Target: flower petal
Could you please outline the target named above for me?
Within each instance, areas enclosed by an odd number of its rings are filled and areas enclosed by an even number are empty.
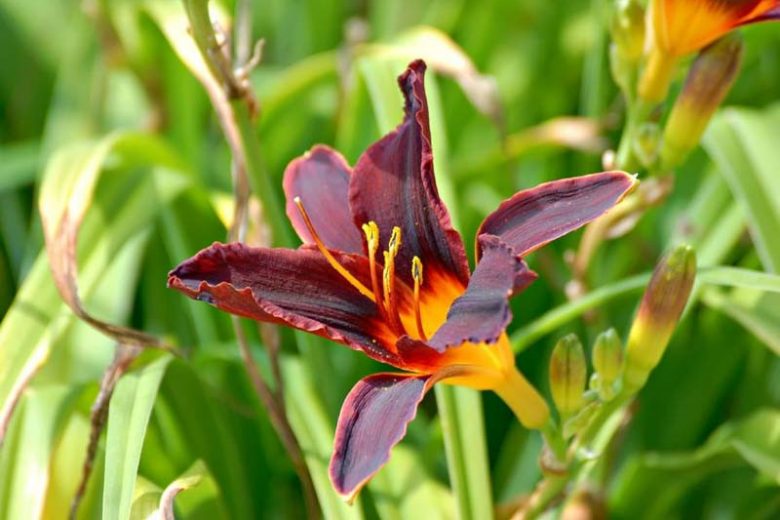
[[[381,241],[388,241],[393,226],[400,226],[402,233],[402,244],[398,254],[396,272],[409,286],[413,286],[411,275],[411,263],[414,256],[419,256],[427,266],[436,265],[455,275],[465,286],[469,275],[469,269],[461,237],[452,227],[447,209],[439,197],[434,177],[427,102],[423,82],[425,63],[419,60],[410,64],[406,72],[399,77],[399,84],[405,98],[405,119],[396,129],[371,146],[360,158],[356,164],[350,185],[350,203],[357,226],[372,220],[379,225]]]
[[[494,343],[500,336],[511,319],[511,312],[508,300],[514,294],[521,291],[536,278],[536,274],[528,268],[526,264],[516,256],[514,250],[505,244],[497,237],[490,235],[482,235],[479,239],[483,255],[476,267],[465,293],[453,303],[448,313],[446,321],[428,342],[430,346],[440,352],[450,347],[457,346],[467,342],[476,343]]]
[[[620,201],[635,184],[634,177],[624,172],[605,172],[595,174],[552,181],[518,193],[501,204],[496,211],[485,218],[476,235],[488,234],[496,236],[515,250],[516,255],[524,256],[552,241],[588,223],[604,213]]]
[[[317,233],[327,248],[361,255],[363,251],[362,235],[355,225],[349,209],[349,185],[352,171],[342,155],[328,147],[319,144],[302,156],[292,160],[285,170],[283,183],[286,196],[286,212],[294,228],[303,242],[309,244],[315,243],[293,199],[299,197]]]
[[[252,248],[239,243],[225,244],[216,243],[181,264],[169,274],[168,285],[195,299],[208,302],[223,310],[260,321],[284,324],[334,340],[363,351],[374,359],[398,366],[399,360],[395,352],[395,336],[380,317],[376,305],[336,273],[319,251],[306,247],[296,250],[284,249]],[[334,257],[363,284],[369,283],[367,258],[333,252]]]
[[[776,0],[762,0],[759,4],[748,17],[740,22],[740,25],[759,22],[776,20],[780,19],[780,1]]]
[[[334,445],[334,452],[330,461],[329,474],[335,490],[350,502],[368,481],[389,459],[390,451],[406,434],[408,423],[414,419],[419,404],[434,381],[434,376],[381,373],[364,378],[353,387],[343,404],[338,420]]]

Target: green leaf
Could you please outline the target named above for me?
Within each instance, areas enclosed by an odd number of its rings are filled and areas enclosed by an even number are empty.
[[[699,282],[715,285],[733,287],[739,287],[777,293],[780,293],[780,276],[752,270],[734,267],[724,266],[699,269],[697,276]]]
[[[385,470],[379,472],[369,485],[380,517],[384,519],[399,518],[451,519],[456,517],[455,502],[449,489],[430,477],[421,466],[420,456],[403,444],[393,449],[392,456]]]
[[[2,161],[0,161],[0,192],[17,188],[32,183],[35,179],[38,171],[38,167],[40,159],[40,144],[36,141],[27,141],[23,142],[0,146],[0,157],[2,157]]]
[[[359,497],[352,506],[347,505],[333,490],[328,476],[328,462],[332,453],[333,427],[321,405],[321,401],[317,395],[319,390],[314,387],[312,379],[298,359],[289,358],[285,360],[282,366],[284,379],[286,383],[287,405],[290,422],[297,436],[310,471],[324,517],[331,519],[362,519],[363,515]]]
[[[62,432],[74,392],[72,388],[60,385],[29,390],[22,399],[18,412],[10,428],[7,440],[0,452],[0,517],[11,519],[42,518],[45,510],[45,501],[50,477],[50,458],[55,445]]]
[[[108,159],[112,161],[112,174],[106,183],[100,183],[104,190],[98,200],[111,207],[88,213],[80,231],[78,255],[80,268],[79,285],[84,303],[89,304],[97,288],[106,282],[103,277],[109,267],[125,256],[117,254],[130,242],[149,229],[158,209],[182,190],[186,183],[186,177],[170,169],[141,170],[140,176],[134,170],[141,165],[162,163],[172,168],[177,162],[159,138],[132,133],[111,135],[91,145],[80,143],[61,149],[52,159],[51,163],[62,166],[62,172],[51,170],[47,177],[54,185],[64,187],[81,182],[95,183]],[[54,285],[45,254],[40,254],[0,326],[0,424],[11,414],[14,401],[26,384],[26,380],[45,363],[52,348],[77,320],[62,301]],[[109,303],[100,302],[100,317],[121,320],[129,310],[126,303],[133,297],[133,292],[117,290]],[[54,208],[68,207],[67,192],[44,186],[40,190],[48,192],[47,199]],[[140,249],[136,246],[135,257],[139,259]],[[67,179],[59,179],[56,173],[62,173]],[[85,169],[76,169],[75,165],[83,165]],[[113,279],[118,283],[122,281],[122,277]],[[131,273],[125,272],[120,275],[126,277]],[[134,169],[128,175],[127,167]]]
[[[757,470],[774,480],[780,486],[780,409],[762,409],[736,424],[733,432],[730,437],[730,445],[739,453],[742,458]]]
[[[613,299],[627,295],[640,292],[646,285],[650,277],[650,274],[640,274],[596,289],[577,299],[558,306],[550,310],[532,322],[519,329],[509,337],[515,352],[520,352],[532,345],[535,341],[556,330],[563,325],[580,316],[590,309],[597,307]]]
[[[633,518],[655,518],[666,517],[677,501],[682,499],[688,491],[705,478],[715,473],[740,466],[745,462],[780,485],[780,410],[764,408],[757,411],[745,418],[727,423],[718,428],[701,447],[691,452],[651,453],[636,456],[629,460],[619,477],[615,479],[616,487],[610,501],[610,510],[613,514]],[[651,502],[642,499],[648,496],[654,496]]]
[[[716,290],[703,291],[702,300],[705,304],[723,313],[742,325],[764,343],[778,355],[780,355],[780,294],[770,293],[755,289],[741,288],[728,293]]]
[[[133,501],[133,496],[140,457],[146,430],[160,383],[172,358],[164,353],[161,357],[139,370],[127,373],[117,384],[109,406],[106,440],[106,457],[102,517],[123,520],[129,518]]]
[[[183,474],[168,486],[163,494],[173,493],[176,497],[177,510],[181,512],[181,518],[189,518],[196,514],[202,516],[207,515],[211,518],[228,518],[224,511],[219,508],[219,490],[213,476],[206,465],[202,460],[197,460]],[[163,505],[161,502],[161,510]]]
[[[735,198],[749,220],[749,229],[764,267],[771,272],[780,273],[780,243],[777,239],[777,233],[780,228],[780,178],[777,174],[780,169],[780,157],[777,153],[777,137],[780,133],[780,104],[761,112],[753,110],[729,108],[723,111],[713,120],[702,142],[729,185]]]

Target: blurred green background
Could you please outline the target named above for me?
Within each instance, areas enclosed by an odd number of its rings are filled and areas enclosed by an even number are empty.
[[[155,334],[183,348],[184,359],[147,351],[117,385],[79,518],[140,518],[156,507],[163,489],[188,471],[201,481],[175,499],[180,518],[293,518],[305,515],[297,477],[245,374],[228,315],[165,289],[166,271],[213,241],[224,241],[232,194],[229,151],[206,92],[174,51],[184,8],[175,0],[94,0],[57,2],[0,0],[0,410],[5,411],[26,367],[47,359],[20,399],[0,451],[0,519],[65,518],[80,475],[89,435],[89,412],[104,370],[114,355],[114,342],[78,320],[59,298],[49,272],[36,200],[43,183],[78,175],[93,160],[100,173],[78,241],[79,286],[86,308],[98,317]],[[601,170],[601,153],[619,140],[624,106],[608,72],[608,0],[570,2],[487,0],[379,1],[271,0],[250,3],[252,39],[265,38],[262,63],[250,75],[262,111],[255,129],[262,149],[262,167],[281,193],[280,177],[288,162],[317,143],[331,144],[353,163],[366,147],[401,120],[401,98],[393,79],[418,54],[468,60],[454,73],[434,64],[428,79],[437,180],[468,246],[482,218],[513,192],[548,180]],[[615,518],[776,518],[780,513],[780,296],[761,287],[724,289],[701,283],[663,361],[640,396],[633,417],[592,489]],[[517,365],[547,396],[546,373],[551,346],[564,334],[575,331],[587,344],[608,325],[625,335],[643,285],[622,281],[649,270],[668,247],[685,240],[697,248],[700,266],[733,265],[776,274],[780,269],[780,154],[777,149],[780,132],[780,32],[774,23],[745,28],[746,52],[740,76],[700,149],[677,171],[674,193],[662,206],[649,211],[629,234],[602,246],[588,268],[591,287],[605,289],[579,310],[568,304],[564,289],[571,276],[565,253],[576,248],[580,234],[570,235],[528,258],[541,279],[513,302],[513,340],[524,343]],[[452,517],[464,507],[453,496],[437,402],[429,398],[390,462],[352,508],[342,505],[323,479],[340,402],[356,380],[380,367],[358,354],[316,339],[295,348],[292,335],[282,335],[283,367],[290,415],[310,463],[324,514],[338,518]],[[480,443],[483,405],[486,460],[479,443],[463,447],[494,504],[506,504],[532,490],[540,475],[537,459],[542,440],[522,429],[502,402],[486,392],[460,421],[475,422]],[[254,355],[268,375],[268,359],[257,332],[247,325]],[[571,313],[552,328],[537,320],[557,311]],[[214,2],[229,21],[239,7],[233,2]]]

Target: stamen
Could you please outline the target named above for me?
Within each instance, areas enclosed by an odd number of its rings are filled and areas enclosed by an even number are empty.
[[[412,262],[412,275],[414,282],[413,296],[414,302],[415,321],[418,334],[423,341],[427,341],[428,339],[423,329],[420,305],[420,288],[423,283],[423,266],[419,257],[415,256]]]
[[[394,262],[401,243],[401,229],[397,226],[393,228],[389,242],[387,251],[383,252],[384,258],[383,283],[384,295],[384,303],[389,318],[393,326],[399,331],[404,331],[400,318],[395,290],[395,266]]]
[[[376,253],[379,247],[379,231],[378,226],[375,221],[370,221],[366,224],[362,224],[362,228],[366,238],[372,287],[375,301],[381,313],[386,314],[382,300],[382,294],[376,272]]]
[[[293,200],[296,205],[313,240],[320,251],[329,263],[339,274],[362,294],[373,302],[377,302],[372,291],[367,288],[344,267],[339,263],[327,249],[321,240],[314,227],[307,213],[304,208],[300,197],[296,196]]]

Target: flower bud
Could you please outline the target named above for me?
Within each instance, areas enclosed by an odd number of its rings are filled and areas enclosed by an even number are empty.
[[[736,33],[731,33],[703,50],[694,61],[690,69],[684,86],[678,97],[667,122],[664,134],[664,142],[662,152],[662,163],[665,168],[670,168],[682,162],[689,152],[696,147],[713,114],[723,100],[735,80],[741,60],[743,46],[741,37]]]
[[[657,162],[659,156],[661,145],[661,131],[659,125],[654,122],[645,122],[638,127],[633,145],[634,152],[642,165],[648,168]]]
[[[599,335],[596,340],[592,352],[592,363],[597,376],[597,389],[602,400],[607,401],[614,397],[614,383],[618,379],[622,367],[623,349],[622,343],[617,333],[614,329],[609,329]]]
[[[635,63],[640,59],[643,53],[645,42],[645,10],[638,0],[615,0],[610,26],[610,30],[614,44],[621,58],[629,63]]]
[[[568,416],[578,411],[584,403],[584,393],[586,384],[587,370],[583,346],[575,334],[569,334],[558,341],[551,355],[549,373],[552,396],[558,410],[562,416]]]
[[[623,377],[624,390],[634,392],[643,386],[652,370],[660,361],[674,329],[683,311],[692,288],[696,272],[696,260],[694,250],[689,246],[679,246],[658,263],[646,290],[629,334]]]

